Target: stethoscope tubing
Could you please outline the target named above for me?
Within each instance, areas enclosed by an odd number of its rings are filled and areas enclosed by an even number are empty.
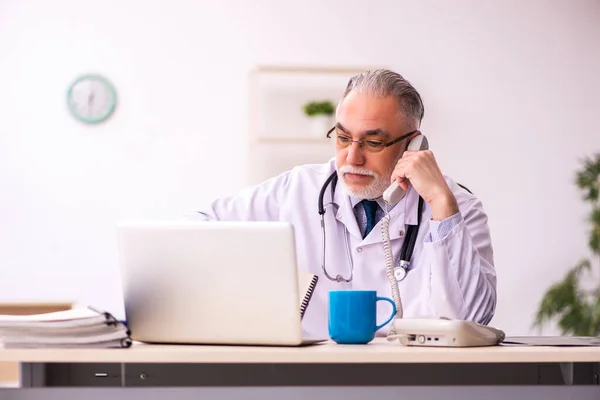
[[[348,241],[348,232],[345,232],[346,244],[350,266],[350,278],[347,279],[338,274],[335,278],[328,274],[326,267],[326,242],[325,221],[324,217],[326,212],[324,202],[324,196],[327,188],[331,183],[331,194],[332,204],[338,178],[337,171],[334,171],[327,179],[321,188],[318,201],[318,212],[320,216],[320,220],[322,233],[322,251],[321,264],[323,272],[328,280],[339,282],[351,282],[353,278],[353,262],[351,256],[350,247]],[[416,240],[421,222],[422,212],[424,202],[422,197],[419,197],[418,210],[418,216],[417,225],[409,225],[407,229],[406,236],[401,250],[399,268],[403,269],[402,273],[398,275],[398,281],[402,280],[406,275],[414,250],[416,244]]]

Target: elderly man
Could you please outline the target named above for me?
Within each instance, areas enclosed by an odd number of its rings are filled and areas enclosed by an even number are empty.
[[[234,196],[215,200],[208,208],[197,211],[202,218],[210,220],[287,221],[295,226],[299,268],[318,275],[320,279],[303,320],[303,328],[308,335],[325,337],[328,332],[328,294],[329,290],[352,289],[376,290],[378,295],[392,297],[401,304],[404,317],[445,317],[471,320],[487,325],[494,315],[496,304],[496,280],[491,239],[486,214],[479,199],[441,172],[431,151],[408,148],[422,138],[419,128],[425,111],[420,96],[413,86],[399,74],[387,69],[363,72],[351,78],[337,108],[335,127],[327,135],[335,144],[335,158],[323,164],[298,166]],[[400,201],[394,204],[385,203],[382,195],[391,183],[399,185]],[[318,211],[324,211],[324,224],[327,240],[324,266],[322,262],[322,232]],[[380,323],[389,317],[389,309],[380,309],[377,318]],[[323,197],[323,209],[317,206],[320,193]],[[377,333],[385,334],[386,327]]]

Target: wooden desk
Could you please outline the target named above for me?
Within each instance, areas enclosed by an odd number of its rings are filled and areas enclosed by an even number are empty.
[[[175,363],[212,364],[312,364],[316,363],[339,364],[413,364],[450,363],[455,364],[482,363],[486,364],[507,363],[600,363],[600,347],[548,347],[502,346],[471,348],[441,348],[407,347],[382,339],[377,339],[367,345],[337,345],[331,342],[302,347],[221,346],[155,345],[136,343],[129,349],[8,349],[0,350],[0,361],[28,363],[148,363],[171,364]]]
[[[67,310],[72,308],[72,302],[2,302],[0,305],[0,314],[5,315],[27,315],[51,312]],[[11,384],[19,381],[19,367],[17,363],[11,362],[0,362],[0,386],[7,384]]]
[[[365,346],[326,343],[303,347],[149,345],[136,343],[130,349],[10,349],[0,350],[0,362],[18,362],[22,364],[22,386],[27,387],[239,387],[288,387],[359,386],[363,387],[416,386],[488,386],[561,385],[588,386],[600,390],[598,379],[600,372],[600,347],[538,347],[504,346],[456,349],[444,348],[405,347],[393,342],[379,339]]]
[[[457,349],[405,347],[380,339],[364,346],[340,345],[329,343],[297,348],[275,347],[159,345],[136,344],[128,349],[0,349],[0,362],[19,362],[22,366],[22,387],[51,389],[52,398],[75,399],[83,395],[76,390],[86,387],[86,397],[92,389],[100,398],[124,391],[128,398],[143,398],[160,393],[165,397],[183,393],[192,398],[204,397],[222,399],[244,398],[329,399],[340,398],[349,399],[370,397],[397,398],[401,393],[422,399],[472,397],[565,398],[600,398],[600,347],[533,347],[505,346]],[[11,399],[45,398],[45,390],[17,389]]]

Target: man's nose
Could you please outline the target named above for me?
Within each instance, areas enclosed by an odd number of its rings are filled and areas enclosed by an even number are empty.
[[[360,165],[364,164],[365,159],[363,150],[358,142],[354,142],[349,145],[347,152],[347,155],[346,159],[348,164],[353,165]]]

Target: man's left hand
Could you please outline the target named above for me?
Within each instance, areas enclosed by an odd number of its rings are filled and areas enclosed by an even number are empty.
[[[432,210],[432,219],[438,221],[445,219],[459,212],[458,204],[454,195],[448,186],[438,166],[434,156],[430,150],[412,151],[407,150],[403,154],[402,158],[397,163],[391,177],[391,182],[396,181],[401,188],[408,190],[410,184],[430,206]]]

